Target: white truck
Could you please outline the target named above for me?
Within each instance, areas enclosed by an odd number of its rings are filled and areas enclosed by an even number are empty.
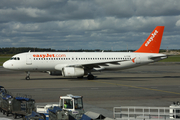
[[[82,98],[84,97],[80,96],[75,96],[71,94],[67,94],[67,96],[60,96],[59,104],[60,108],[62,108],[64,110],[68,111],[72,111],[72,114],[79,114],[80,111],[83,111],[84,112],[83,106],[83,102]]]
[[[59,103],[60,104],[48,104],[44,106],[41,106],[37,105],[36,108],[36,112],[42,115],[45,120],[49,120],[49,110],[47,109],[54,108],[56,106],[60,107],[62,110],[66,111],[71,112],[72,115],[80,115],[84,113],[82,96],[75,96],[71,94],[67,94],[66,96],[60,96]]]

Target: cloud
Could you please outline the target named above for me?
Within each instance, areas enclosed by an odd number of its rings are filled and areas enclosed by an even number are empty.
[[[113,49],[127,49],[127,45],[131,49],[138,49],[140,46],[156,26],[165,26],[165,31],[161,47],[166,49],[166,47],[179,49],[178,43],[179,37],[178,35],[180,31],[180,0],[145,0],[89,0],[37,0],[29,0],[31,1],[23,0],[1,0],[0,9],[0,40],[1,44],[0,47],[42,47],[56,49],[67,49],[68,47],[72,49],[81,49],[79,48],[88,49]],[[169,38],[173,38],[173,42],[167,39]]]
[[[177,25],[179,28],[180,24],[180,20],[179,19],[176,23],[176,27]]]

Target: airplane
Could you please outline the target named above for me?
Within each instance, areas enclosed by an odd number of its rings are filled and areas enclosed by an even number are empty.
[[[65,77],[73,77],[82,78],[87,75],[87,79],[89,80],[93,80],[95,78],[92,72],[99,71],[122,70],[132,68],[151,63],[167,58],[167,55],[163,54],[160,54],[159,51],[163,34],[164,28],[164,26],[157,26],[152,32],[139,49],[133,52],[31,52],[31,51],[14,55],[11,59],[3,63],[3,67],[7,69],[14,70],[25,71],[27,74],[25,79],[28,80],[30,79],[30,72],[35,71],[45,71],[49,73],[49,75],[61,75]]]

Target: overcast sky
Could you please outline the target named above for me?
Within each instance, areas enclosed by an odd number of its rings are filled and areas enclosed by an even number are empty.
[[[50,48],[59,50],[63,49],[90,49],[115,50],[138,49],[146,39],[156,26],[165,26],[164,32],[162,40],[161,49],[180,49],[180,0],[76,0],[6,0],[1,0],[0,7],[0,47],[27,47]]]

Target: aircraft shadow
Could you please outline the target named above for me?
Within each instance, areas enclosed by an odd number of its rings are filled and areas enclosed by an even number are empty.
[[[107,81],[111,80],[115,80],[128,81],[149,81],[144,79],[150,79],[165,78],[180,78],[180,76],[170,76],[156,77],[101,77],[95,76],[95,79],[93,80],[109,80]],[[41,80],[56,80],[60,81],[61,80],[76,81],[86,81],[88,80],[87,77],[81,78],[70,78],[62,77],[50,78],[46,78],[42,77],[44,78],[32,78],[29,80],[26,81]],[[24,80],[26,79],[22,79],[20,80]]]

